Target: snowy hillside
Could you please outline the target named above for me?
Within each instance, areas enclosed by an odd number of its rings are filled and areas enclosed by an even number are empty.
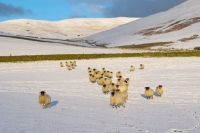
[[[130,18],[121,17],[117,18],[86,18],[68,19],[60,21],[55,22],[36,20],[31,20],[25,19],[13,20],[2,22],[0,24],[0,32],[13,34],[14,35],[28,36],[44,38],[65,39],[77,38],[81,38],[87,36],[100,32],[114,28],[118,26],[139,19],[137,18]]]
[[[189,0],[165,12],[163,12],[143,18],[124,25],[118,27],[111,30],[96,34],[85,38],[85,39],[97,44],[108,44],[109,47],[121,46],[125,45],[140,44],[156,42],[174,42],[168,47],[176,47],[191,48],[196,46],[200,46],[200,37],[199,39],[200,33],[200,0]]]

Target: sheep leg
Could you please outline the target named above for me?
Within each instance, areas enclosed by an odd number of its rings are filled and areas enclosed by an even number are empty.
[[[123,104],[122,105],[125,109],[125,105]]]

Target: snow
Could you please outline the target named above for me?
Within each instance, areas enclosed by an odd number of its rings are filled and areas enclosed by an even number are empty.
[[[84,47],[68,45],[64,44],[55,43],[45,42],[41,42],[31,41],[19,39],[15,39],[4,37],[0,37],[0,56],[10,56],[10,54],[13,55],[36,55],[55,54],[93,54],[98,53],[96,54],[105,53],[134,53],[149,52],[146,50],[129,50],[125,49],[109,48],[88,47]],[[86,46],[90,46],[87,44],[75,42],[74,43],[74,44]],[[68,43],[71,44],[71,43],[72,42]]]
[[[26,132],[32,133],[39,132],[74,132],[78,133],[91,132],[102,132],[139,133],[143,132],[156,133],[169,133],[177,131],[181,131],[184,133],[200,133],[200,100],[199,102],[200,93],[199,88],[200,84],[199,80],[200,76],[200,58],[194,57],[188,58],[125,58],[107,59],[85,60],[77,60],[77,67],[69,72],[66,67],[60,67],[58,63],[70,60],[51,61],[16,63],[0,63],[0,120],[0,132],[5,133],[9,133],[13,132],[17,133]],[[88,78],[87,67],[95,68],[100,70],[104,67],[113,72],[121,71],[123,76],[130,79],[130,84],[128,92],[129,98],[124,108],[113,109],[109,104],[110,93],[106,95],[102,93],[101,88],[97,83],[91,83]],[[149,86],[155,90],[156,86],[161,84],[164,88],[164,93],[162,97],[153,96],[155,99],[147,100],[144,95],[144,87]],[[39,92],[45,90],[52,98],[51,108],[44,109],[39,105],[38,100]],[[129,71],[130,65],[134,65],[137,69],[132,72]],[[139,69],[141,62],[146,66],[143,70]],[[116,76],[111,80],[116,83]]]
[[[64,39],[69,39],[80,38],[85,37],[90,35],[117,27],[117,26],[125,24],[138,19],[139,18],[133,18],[119,17],[117,18],[84,18],[68,19],[54,22],[48,21],[39,20],[23,19],[5,21],[0,23],[0,32],[7,33],[14,35],[29,36],[43,38]]]
[[[186,22],[191,22],[193,18],[198,18],[200,13],[200,1],[198,0],[189,0],[165,12],[158,13],[126,24],[120,26],[107,31],[95,34],[84,38],[87,40],[98,43],[108,43],[110,47],[121,46],[125,45],[140,44],[155,42],[168,42],[172,41],[173,42],[172,47],[177,47],[178,40],[190,37],[194,35],[199,35],[200,37],[200,22],[195,23],[190,25],[185,28],[179,30],[175,30],[171,32],[159,34],[154,34],[145,36],[145,35],[140,34],[138,33],[144,30],[153,28],[160,27],[153,31],[159,31],[163,32],[170,28],[171,28],[176,25],[175,23],[179,21],[181,21],[179,24]],[[190,41],[183,43],[182,48],[193,48],[194,46],[198,46],[200,45],[195,42]],[[198,41],[199,43],[199,38]]]

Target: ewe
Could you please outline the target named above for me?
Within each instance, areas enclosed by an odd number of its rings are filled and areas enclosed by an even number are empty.
[[[120,96],[115,93],[117,92],[111,92],[110,101],[110,105],[114,107],[112,108],[116,107],[115,108],[119,107],[119,109],[121,104],[124,108],[125,107],[124,104],[125,103],[124,99]]]
[[[153,89],[152,89],[149,87],[145,87],[145,92],[144,93],[147,99],[151,99],[149,98],[153,99],[154,92]]]
[[[134,71],[135,69],[135,67],[131,65],[130,70],[130,71]]]
[[[156,94],[161,97],[161,96],[163,93],[163,87],[164,86],[160,85],[156,87]]]
[[[60,67],[64,67],[62,62],[60,62]]]
[[[40,104],[44,107],[42,108],[46,108],[47,105],[50,109],[51,97],[48,95],[47,95],[45,91],[41,91],[39,97],[38,101],[39,103]]]
[[[144,69],[144,65],[142,64],[140,64],[140,69]]]

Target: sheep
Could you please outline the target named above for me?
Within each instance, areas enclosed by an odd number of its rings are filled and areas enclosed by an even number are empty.
[[[114,109],[115,106],[115,108],[120,107],[121,104],[124,108],[125,107],[124,103],[125,103],[124,99],[120,96],[116,94],[117,93],[113,91],[112,93],[111,91],[110,101],[110,105],[112,105]]]
[[[121,70],[120,72],[119,70],[116,74],[117,79],[119,76],[122,76]]]
[[[149,98],[153,99],[154,92],[153,89],[152,89],[149,87],[145,87],[145,92],[144,93],[147,99],[151,99]]]
[[[72,69],[70,65],[68,65],[67,68],[69,71]]]
[[[124,85],[116,85],[116,88],[121,92],[127,92],[128,90],[128,86],[123,84]],[[125,80],[125,82],[126,82],[126,81]]]
[[[102,68],[101,73],[105,73],[106,71],[106,69],[104,68]]]
[[[73,64],[75,65],[73,66],[77,66],[77,65],[75,60]]]
[[[111,87],[111,91],[115,91],[116,89],[116,84],[112,83]]]
[[[94,73],[95,78],[98,79],[101,75],[102,74],[98,71]]]
[[[104,94],[108,94],[109,92],[109,86],[104,84],[102,87],[102,91]]]
[[[93,76],[95,75],[89,74],[89,80],[93,83],[97,82],[96,81],[96,78]]]
[[[130,82],[129,78],[124,79],[127,81],[126,85],[129,86]]]
[[[111,85],[112,84],[112,80],[108,78],[104,78],[105,80],[104,84],[105,83],[107,85]]]
[[[94,75],[94,71],[88,71],[88,73]]]
[[[45,91],[41,91],[39,97],[38,101],[39,103],[40,104],[44,107],[42,108],[46,108],[47,105],[50,109],[51,98],[48,94],[47,95]]]
[[[69,64],[68,62],[65,63],[67,67]]]
[[[161,97],[162,93],[163,95],[163,90],[162,85],[160,85],[156,87],[156,94]]]
[[[97,80],[97,84],[102,85],[104,84],[104,80],[103,77],[99,77]]]
[[[124,99],[125,103],[128,99],[128,92],[120,92],[119,88],[118,90],[117,88],[116,93],[116,94],[120,96]]]
[[[130,71],[134,71],[135,69],[135,67],[131,65],[130,70]]]
[[[92,71],[92,70],[89,66],[88,69],[88,73]]]
[[[142,64],[140,64],[140,69],[144,69],[144,65]]]
[[[119,76],[119,77],[121,84],[124,80],[125,79],[121,76]]]
[[[99,71],[98,70],[94,68],[93,71],[95,72]]]
[[[107,76],[110,78],[114,77],[113,76],[113,72],[109,72]]]
[[[120,85],[121,84],[121,80],[119,79],[117,79],[117,81],[116,85]]]
[[[60,62],[60,67],[64,67],[62,62]]]

